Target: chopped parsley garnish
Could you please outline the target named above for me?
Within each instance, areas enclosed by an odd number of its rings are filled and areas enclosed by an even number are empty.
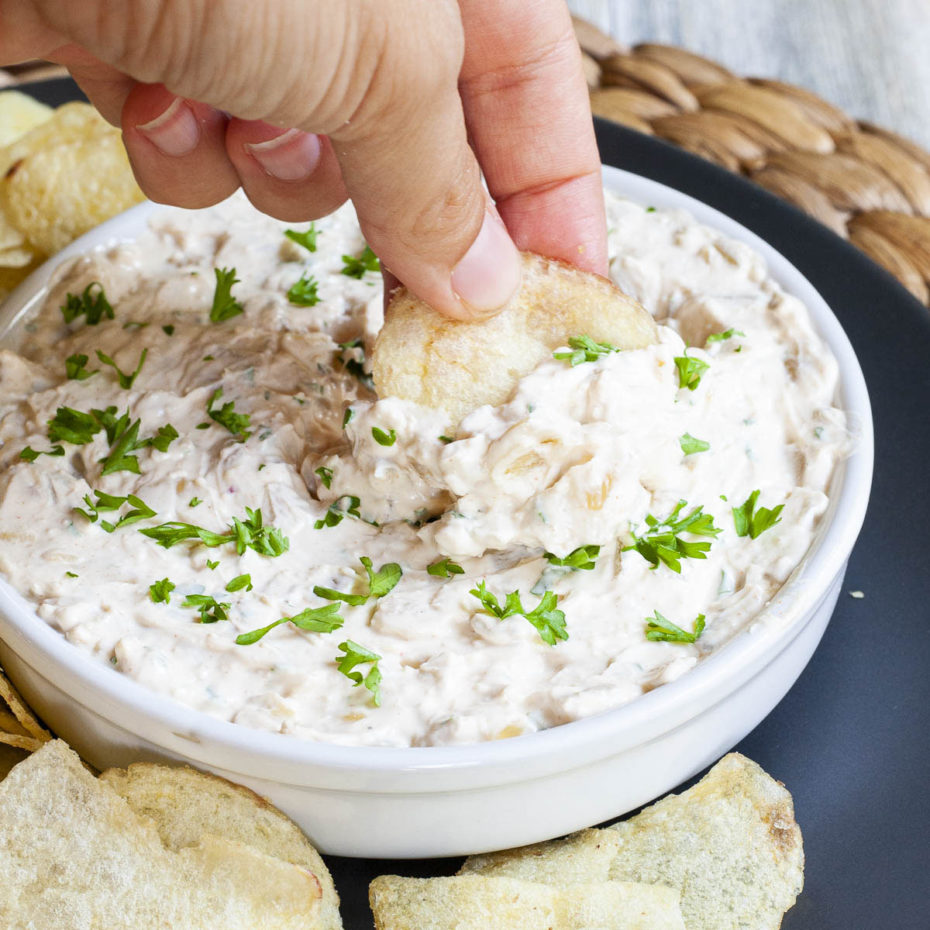
[[[140,372],[147,356],[147,348],[143,348],[137,365],[134,371],[128,374],[123,372],[116,364],[111,357],[107,355],[100,350],[96,350],[97,357],[100,362],[111,367],[116,371],[120,387],[126,390],[131,389],[136,378]]]
[[[331,468],[324,466],[319,466],[314,472],[318,477],[325,488],[329,489],[331,486],[333,475],[333,471]]]
[[[216,569],[220,564],[219,560],[207,560],[206,563],[208,569],[212,571]]]
[[[242,305],[231,293],[232,287],[240,281],[236,277],[236,268],[228,269],[214,269],[216,286],[209,318],[212,323],[219,323],[244,313]]]
[[[199,497],[195,496],[190,499],[188,503],[188,507],[192,508],[196,507],[203,502]]]
[[[169,336],[173,336],[176,327],[172,324],[166,324],[161,327],[164,333]]]
[[[279,529],[263,525],[261,510],[246,507],[246,520],[235,519],[225,532],[217,533],[189,523],[173,521],[139,531],[166,549],[189,540],[196,540],[211,548],[232,542],[236,545],[237,554],[242,555],[248,547],[262,555],[277,558],[289,549],[289,540]]]
[[[437,577],[448,578],[455,574],[464,574],[464,569],[457,563],[447,557],[430,564],[427,568],[428,574]]]
[[[78,578],[79,576],[78,574],[71,571],[66,571],[65,575],[70,578]]]
[[[298,245],[303,247],[312,253],[317,250],[316,240],[319,233],[313,222],[306,231],[302,232],[291,229],[284,230],[285,237]]]
[[[377,665],[381,656],[348,639],[337,647],[345,654],[336,657],[338,671],[354,682],[354,686],[363,685],[371,694],[372,703],[376,706],[380,706],[381,701],[380,692],[380,685],[382,677]],[[361,672],[352,670],[357,666],[371,663],[371,668],[364,678]]]
[[[98,373],[99,369],[88,371],[86,367],[88,360],[88,356],[83,354],[73,354],[66,359],[65,364],[66,375],[67,379],[82,381],[87,379]]]
[[[312,276],[305,275],[301,276],[299,280],[293,284],[287,292],[287,296],[290,303],[296,306],[307,307],[312,307],[319,303],[320,299],[318,292],[318,281]]]
[[[213,404],[221,398],[223,394],[222,388],[217,388],[213,393],[207,404],[207,413],[210,418],[224,427],[232,434],[238,436],[242,443],[251,436],[251,432],[248,428],[250,424],[250,415],[235,413],[235,401],[226,402],[219,410],[213,409]]]
[[[679,387],[693,391],[699,386],[702,376],[710,367],[708,363],[699,359],[685,355],[673,358],[679,377]]]
[[[645,632],[646,639],[650,641],[656,641],[689,644],[695,643],[702,633],[705,627],[705,614],[698,614],[693,623],[693,632],[688,632],[666,619],[659,611],[655,609],[653,617],[645,618],[646,627]]]
[[[103,318],[114,319],[114,311],[107,299],[102,285],[97,281],[89,283],[80,296],[68,292],[65,304],[60,308],[66,324],[72,322],[79,316],[84,315],[87,325],[97,325]]]
[[[325,517],[314,522],[314,528],[319,529],[338,525],[346,515],[361,519],[359,508],[361,499],[352,495],[342,495],[329,505]],[[343,501],[347,502],[344,506],[340,506]]]
[[[600,545],[584,545],[575,549],[562,559],[549,552],[544,553],[544,557],[550,565],[567,568],[571,570],[592,570],[595,566],[600,550]]]
[[[454,441],[453,437],[450,437],[446,435],[440,435],[438,438],[439,441],[444,444],[449,444]]]
[[[745,337],[745,333],[735,329],[731,328],[721,332],[708,335],[705,345],[709,345],[727,340],[735,336]]]
[[[28,446],[21,451],[19,457],[22,460],[29,462],[34,462],[40,455],[44,455],[56,457],[65,455],[63,447],[59,445],[55,445],[51,449],[39,451],[35,450]]]
[[[397,436],[396,431],[392,428],[387,432],[376,426],[372,428],[372,436],[377,443],[382,446],[389,447],[395,444]]]
[[[250,645],[258,641],[274,628],[285,623],[290,623],[307,632],[330,633],[342,627],[345,619],[339,614],[339,605],[332,603],[318,608],[307,608],[292,617],[283,617],[264,627],[237,636],[235,642],[240,645]]]
[[[710,449],[710,443],[703,440],[700,440],[688,433],[684,433],[679,439],[679,444],[684,455],[689,455],[706,451]]]
[[[93,437],[104,427],[93,413],[87,413],[68,407],[58,407],[55,416],[48,421],[48,438],[53,443],[62,441],[74,444],[86,444],[91,442]]]
[[[96,500],[92,500],[89,494],[83,496],[83,501],[89,507],[86,511],[77,507],[72,509],[93,523],[98,521],[103,530],[110,533],[117,529],[157,515],[155,511],[147,505],[138,497],[134,495],[120,496],[108,494],[98,490],[93,490]],[[114,523],[100,518],[100,513],[108,513],[117,512],[124,504],[128,504],[131,509],[122,516]]]
[[[646,516],[647,530],[640,536],[632,532],[634,543],[625,547],[621,551],[636,550],[656,569],[661,562],[678,574],[681,570],[680,559],[685,558],[706,559],[706,553],[711,547],[711,542],[699,541],[688,541],[682,538],[683,534],[715,538],[722,530],[714,526],[712,515],[703,513],[703,506],[694,508],[679,520],[680,513],[687,503],[681,499],[671,513],[662,521],[650,514]]]
[[[739,507],[732,508],[735,529],[738,536],[742,537],[749,536],[754,540],[763,532],[780,522],[780,514],[783,509],[783,503],[771,509],[761,507],[756,510],[756,504],[760,494],[760,489],[756,489],[750,495],[748,499]]]
[[[227,592],[232,593],[242,590],[251,591],[253,587],[250,575],[246,573],[238,575],[232,579],[226,584],[225,589]]]
[[[367,577],[366,582],[367,592],[358,594],[349,594],[320,586],[314,586],[313,592],[316,596],[333,601],[342,601],[351,606],[358,606],[364,604],[371,598],[380,598],[390,593],[399,581],[402,575],[402,571],[398,563],[385,563],[377,572],[373,571],[371,559],[363,556],[359,559],[365,570]]]
[[[476,587],[469,592],[479,600],[486,611],[500,620],[516,615],[523,616],[537,629],[542,640],[553,647],[558,640],[568,640],[564,612],[557,609],[558,595],[552,591],[545,591],[536,607],[531,611],[526,611],[522,604],[519,591],[514,591],[506,595],[505,604],[501,606],[496,595],[487,590],[485,582],[481,580]]]
[[[571,337],[568,341],[571,351],[557,351],[553,353],[553,358],[557,360],[567,360],[574,367],[585,362],[593,362],[611,353],[618,352],[619,348],[608,343],[598,343],[585,334],[577,337]]]
[[[152,602],[170,604],[170,593],[175,590],[176,586],[169,578],[165,577],[149,586],[150,596]]]
[[[152,447],[161,452],[166,452],[170,445],[179,435],[176,429],[170,424],[159,427],[155,435],[139,440],[138,435],[141,419],[130,421],[128,408],[121,416],[116,417],[116,407],[108,407],[105,411],[96,410],[92,411],[105,430],[111,446],[109,452],[101,461],[103,465],[101,476],[120,471],[128,471],[136,474],[140,473],[138,458],[132,453],[142,448]]]
[[[355,412],[352,407],[348,407],[345,412],[343,418],[342,424],[343,430],[348,425],[355,416]]]
[[[192,594],[187,595],[181,606],[195,608],[200,614],[199,622],[203,624],[229,620],[228,612],[231,606],[229,602],[217,602],[213,596],[201,594]]]
[[[362,253],[357,257],[346,255],[342,255],[343,267],[340,272],[344,275],[358,279],[362,279],[366,272],[376,272],[380,271],[380,262],[370,246],[366,245]]]

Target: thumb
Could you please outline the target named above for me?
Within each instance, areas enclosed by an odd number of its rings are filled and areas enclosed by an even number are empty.
[[[32,0],[47,25],[136,81],[164,84],[173,94],[206,104],[237,117],[329,136],[347,189],[356,206],[364,235],[385,266],[423,300],[447,315],[465,319],[495,311],[505,303],[519,284],[519,255],[483,186],[476,158],[468,144],[458,82],[464,48],[461,18],[456,0],[343,0],[339,5],[311,0],[267,0],[262,4],[233,0],[125,0],[120,5],[101,0],[63,3],[58,0]]]

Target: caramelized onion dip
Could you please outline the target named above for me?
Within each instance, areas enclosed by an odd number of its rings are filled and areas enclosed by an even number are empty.
[[[87,656],[191,708],[244,726],[344,745],[420,746],[467,743],[528,733],[617,707],[681,675],[754,622],[808,550],[826,507],[831,473],[852,445],[843,412],[834,406],[838,369],[800,302],[773,282],[760,255],[676,210],[657,210],[607,194],[612,279],[646,306],[659,323],[659,344],[635,351],[566,349],[524,378],[505,405],[474,410],[454,432],[442,412],[373,393],[366,360],[382,319],[382,283],[350,206],[315,224],[302,241],[237,197],[205,212],[158,211],[140,238],[96,250],[61,267],[44,303],[0,353],[0,571],[47,623]]]

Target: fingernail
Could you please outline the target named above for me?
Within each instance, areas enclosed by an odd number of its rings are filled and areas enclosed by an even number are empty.
[[[201,128],[199,122],[189,106],[180,98],[175,98],[165,111],[150,122],[136,127],[161,153],[171,157],[180,157],[188,154],[195,149],[201,138]]]
[[[320,159],[321,148],[318,136],[295,129],[291,129],[276,137],[265,142],[245,144],[245,148],[271,177],[285,181],[299,181],[309,176],[316,168]]]
[[[477,238],[453,270],[451,280],[453,291],[471,310],[480,315],[486,315],[503,307],[519,286],[521,275],[519,253],[501,221],[491,212],[487,212]]]

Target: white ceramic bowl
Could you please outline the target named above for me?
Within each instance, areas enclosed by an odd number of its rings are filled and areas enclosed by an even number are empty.
[[[460,746],[399,749],[314,744],[283,735],[255,731],[203,715],[148,690],[113,669],[90,659],[37,617],[31,605],[0,579],[0,664],[47,723],[98,769],[145,759],[176,759],[253,787],[292,817],[321,850],[330,854],[390,858],[459,855],[527,844],[613,818],[662,794],[718,758],[764,718],[794,683],[820,640],[836,602],[848,558],[865,514],[871,478],[873,447],[870,407],[862,374],[850,344],[831,311],[805,278],[768,244],[718,212],[674,190],[616,169],[606,168],[605,182],[619,193],[656,206],[688,208],[697,219],[753,246],[764,256],[775,279],[808,306],[818,330],[838,359],[841,376],[839,398],[859,436],[854,454],[837,468],[829,507],[810,552],[766,610],[766,617],[680,678],[623,707],[553,729],[502,741]],[[55,266],[70,256],[138,233],[156,207],[148,203],[127,212],[82,238],[38,271],[10,297],[0,317],[0,338],[41,300]]]

